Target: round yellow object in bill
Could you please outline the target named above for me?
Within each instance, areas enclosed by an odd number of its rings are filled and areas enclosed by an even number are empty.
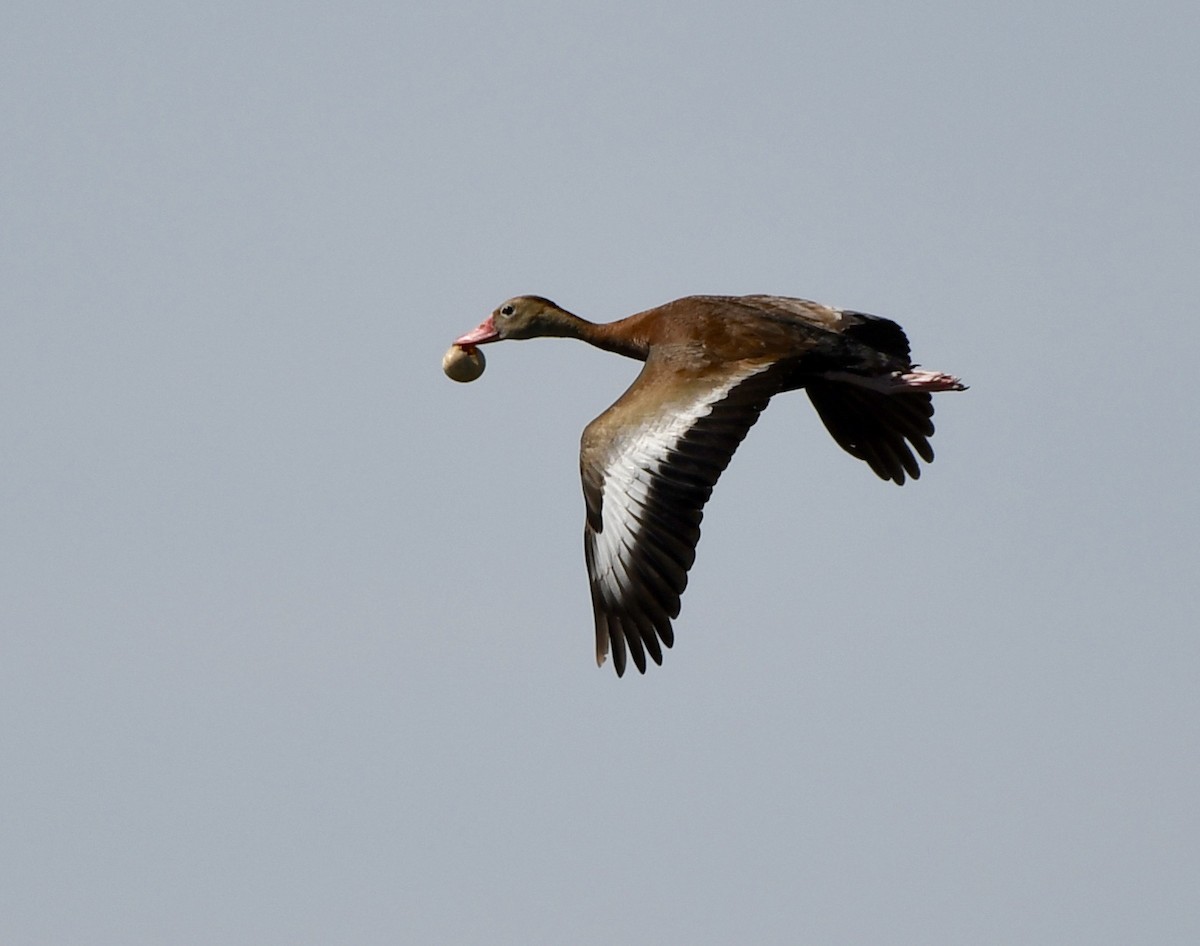
[[[464,383],[473,381],[480,377],[485,369],[485,360],[483,354],[476,348],[464,348],[453,344],[443,357],[442,368],[447,377],[455,381]]]

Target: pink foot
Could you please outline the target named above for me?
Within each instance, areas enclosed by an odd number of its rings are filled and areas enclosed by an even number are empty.
[[[965,391],[966,387],[959,378],[939,372],[914,369],[904,373],[894,376],[894,382],[896,389],[936,392],[943,391]]]
[[[886,394],[900,394],[908,392],[964,391],[968,388],[956,377],[940,372],[922,370],[915,367],[906,372],[897,372],[881,375],[865,375],[842,371],[828,371],[823,376],[829,380],[843,382],[877,391]]]

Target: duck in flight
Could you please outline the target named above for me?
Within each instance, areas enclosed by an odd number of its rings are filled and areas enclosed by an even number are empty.
[[[866,462],[879,477],[900,485],[921,475],[918,460],[933,461],[932,392],[966,390],[959,378],[914,366],[907,338],[898,324],[880,317],[793,298],[767,295],[686,297],[611,323],[592,324],[542,297],[527,295],[505,301],[480,325],[454,342],[471,354],[476,346],[511,339],[565,336],[645,363],[626,393],[584,429],[580,459],[586,514],[584,546],[594,612],[597,664],[611,652],[616,673],[623,676],[628,659],[644,674],[648,658],[661,665],[663,648],[674,644],[673,627],[699,538],[703,507],[739,444],[775,394],[803,388],[831,436],[847,453]]]

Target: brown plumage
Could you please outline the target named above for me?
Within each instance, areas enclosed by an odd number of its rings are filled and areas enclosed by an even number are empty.
[[[677,617],[699,536],[703,507],[737,447],[774,394],[804,388],[826,427],[843,450],[866,462],[877,475],[900,485],[921,475],[918,460],[933,461],[931,392],[965,390],[958,378],[915,368],[903,329],[887,319],[786,297],[756,295],[739,297],[692,296],[607,324],[591,323],[538,296],[519,296],[498,307],[479,327],[455,341],[465,348],[506,339],[567,336],[646,363],[637,379],[615,403],[587,426],[582,437],[580,462],[586,510],[585,550],[595,618],[597,663],[611,651],[616,672],[622,676],[629,658],[644,673],[648,658],[661,665],[663,648],[674,644],[672,620]]]

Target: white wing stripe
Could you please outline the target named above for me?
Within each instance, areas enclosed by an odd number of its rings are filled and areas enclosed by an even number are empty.
[[[635,584],[631,571],[643,526],[640,520],[650,507],[650,495],[655,481],[667,460],[685,435],[739,384],[751,376],[767,369],[770,365],[761,364],[751,366],[726,379],[720,386],[708,390],[690,402],[626,432],[610,453],[607,468],[603,470],[601,505],[602,529],[594,538],[594,577],[606,603],[613,607],[619,605],[626,591]]]

